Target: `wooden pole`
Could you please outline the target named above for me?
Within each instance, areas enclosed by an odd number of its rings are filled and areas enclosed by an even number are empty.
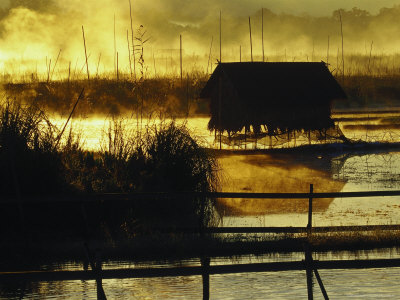
[[[249,16],[249,25],[250,41],[251,57],[251,62],[253,62],[253,56],[252,41],[251,26],[251,21]]]
[[[302,246],[304,247],[305,255],[305,260],[307,276],[308,299],[313,299],[312,278],[312,273],[313,271],[317,280],[317,281],[322,293],[325,300],[329,300],[329,298],[322,281],[317,268],[315,267],[310,246],[307,242]]]
[[[220,27],[219,25],[220,41],[220,51],[219,62],[222,62],[222,13],[220,9],[220,21],[219,19],[220,23],[219,21],[220,25],[219,23]]]
[[[88,84],[90,81],[89,71],[88,64],[88,59],[86,45],[84,30],[83,24],[82,26],[83,40],[84,44],[85,56],[86,60],[87,74],[88,80]]]
[[[210,297],[210,276],[209,272],[210,262],[210,258],[206,257],[201,259],[201,264],[203,268],[202,276],[203,288],[203,300],[208,300]]]
[[[328,295],[324,286],[321,278],[317,269],[315,268],[313,268],[314,272],[316,278],[320,288],[325,300],[329,300],[329,299]]]
[[[182,86],[183,77],[183,73],[182,58],[182,35],[180,35],[180,70],[181,86]]]
[[[264,24],[263,11],[263,7],[262,9],[262,52],[263,62],[265,61],[264,50]]]
[[[308,300],[313,300],[313,285],[312,258],[310,250],[307,244],[304,245],[305,257],[306,276],[307,278],[307,288]]]
[[[130,12],[130,20],[131,32],[132,50],[133,61],[134,71],[134,80],[136,80],[136,65],[135,52],[133,28],[132,10],[131,0],[129,0]]]
[[[240,62],[242,62],[242,57],[241,44],[240,47]]]
[[[92,270],[95,275],[96,279],[97,297],[98,300],[105,300],[107,299],[102,285],[102,278],[101,274],[102,268],[101,263],[100,254],[97,250],[94,256],[96,258],[93,258],[93,255],[90,250],[88,246],[87,242],[84,242],[84,248],[87,259],[89,262]]]
[[[310,194],[309,201],[308,218],[308,223],[307,225],[308,233],[311,234],[312,226],[312,213],[313,207],[312,209],[313,203],[313,195],[312,197],[313,191],[313,184],[310,184]]]

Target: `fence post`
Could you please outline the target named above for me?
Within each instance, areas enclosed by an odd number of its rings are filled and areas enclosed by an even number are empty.
[[[308,244],[304,244],[305,258],[306,275],[307,279],[307,288],[308,300],[313,300],[313,279],[312,258]]]
[[[311,234],[312,226],[312,209],[313,195],[312,197],[313,191],[313,184],[310,184],[310,193],[309,202],[308,215],[308,219],[307,230],[309,235]]]
[[[209,300],[210,296],[210,287],[209,274],[210,258],[208,257],[204,257],[202,258],[201,259],[201,264],[203,268],[202,276],[203,288],[203,300]]]

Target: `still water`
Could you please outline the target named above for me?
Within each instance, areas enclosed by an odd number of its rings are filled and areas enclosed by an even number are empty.
[[[210,299],[307,299],[306,278],[305,271],[285,271],[279,272],[245,273],[216,275],[210,276]],[[354,270],[319,270],[320,274],[330,299],[397,299],[400,295],[400,289],[398,285],[400,278],[400,268],[378,268],[374,269]],[[202,299],[202,276],[189,276],[187,277],[172,277],[143,279],[103,280],[103,287],[108,299]],[[96,285],[94,281],[78,281],[31,283],[20,282],[11,284],[1,283],[0,299],[96,299]],[[386,249],[378,251],[374,250],[354,252],[314,253],[314,259],[324,260],[400,258],[400,251],[395,249]],[[211,259],[211,265],[270,262],[283,261],[298,261],[303,259],[303,253],[287,253],[258,256],[248,256],[237,258],[217,258]],[[149,262],[135,263],[123,261],[106,262],[103,268],[130,268],[184,266],[200,266],[198,258],[176,262]],[[84,268],[80,264],[68,262],[60,265],[47,265],[45,269],[66,270],[74,270]],[[322,295],[316,282],[314,282],[314,293],[315,299],[323,299]]]
[[[344,154],[339,152],[327,154],[269,154],[263,153],[218,155],[222,190],[232,192],[309,192],[309,184],[313,183],[315,192],[366,191],[381,190],[400,190],[400,152],[381,152]],[[214,275],[210,276],[210,294],[212,299],[307,299],[306,276],[305,271],[288,271],[284,272],[273,272]],[[313,226],[400,224],[400,197],[382,197],[373,199],[363,198],[316,199],[314,205]],[[222,226],[305,226],[307,222],[307,200],[222,199],[218,204],[218,212],[222,218]],[[400,299],[400,268],[360,270],[319,270],[330,299]],[[103,286],[108,299],[202,299],[202,280],[200,276],[141,279],[103,280]],[[66,281],[60,282],[26,283],[0,283],[0,299],[96,299],[96,286],[94,281]],[[338,116],[342,131],[353,138],[373,141],[386,138],[397,142],[400,130],[392,126],[374,128],[370,125],[385,123],[389,117],[365,116],[357,122],[347,116]],[[73,121],[73,127],[81,130],[86,149],[98,150],[102,143],[102,135],[109,122],[97,118]],[[344,259],[400,258],[400,251],[395,248],[376,251],[314,253],[314,260]],[[233,258],[213,258],[210,264],[222,264],[283,261],[296,261],[304,259],[302,252]],[[103,268],[190,266],[200,265],[198,258],[176,262],[146,262],[138,263],[123,261],[106,262]],[[214,135],[205,130],[208,118],[197,118],[188,120],[189,129],[201,139],[205,146],[213,145]],[[67,262],[60,264],[42,264],[38,269],[73,270],[83,270],[83,264]],[[314,288],[315,299],[323,299],[316,284]],[[64,120],[56,120],[61,126]]]

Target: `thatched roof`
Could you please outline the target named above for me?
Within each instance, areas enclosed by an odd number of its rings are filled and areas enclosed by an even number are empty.
[[[247,63],[220,63],[215,70],[201,93],[199,97],[211,99],[211,119],[209,125],[209,130],[216,129],[222,131],[226,130],[232,132],[240,131],[244,126],[256,128],[262,125],[267,126],[269,132],[290,130],[317,129],[327,128],[333,125],[330,115],[330,107],[332,99],[345,99],[346,95],[326,66],[324,62],[317,63],[299,62],[251,62]]]

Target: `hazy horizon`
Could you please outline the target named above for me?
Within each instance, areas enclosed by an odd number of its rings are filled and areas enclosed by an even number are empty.
[[[399,53],[400,43],[400,25],[397,20],[400,15],[400,1],[384,0],[378,2],[370,0],[334,1],[325,1],[323,5],[315,0],[301,0],[267,1],[253,0],[247,1],[245,5],[240,0],[200,1],[183,2],[176,0],[132,1],[133,35],[137,37],[140,24],[146,32],[145,38],[150,38],[144,45],[145,71],[155,74],[157,69],[166,71],[175,72],[178,65],[179,55],[179,38],[182,34],[184,61],[185,66],[194,68],[201,64],[205,70],[213,39],[210,61],[214,63],[219,57],[219,13],[222,12],[222,60],[238,61],[241,47],[243,61],[250,61],[250,50],[248,17],[251,19],[254,58],[258,60],[262,57],[261,20],[261,10],[263,6],[264,22],[264,48],[266,59],[270,57],[285,56],[288,60],[317,61],[326,56],[328,41],[331,55],[336,55],[341,47],[340,25],[338,9],[342,9],[345,54],[367,55],[371,52],[375,55],[391,55]],[[0,0],[0,71],[13,74],[31,71],[44,72],[54,65],[60,53],[57,68],[67,69],[70,63],[73,69],[80,71],[85,64],[82,31],[84,25],[90,73],[114,71],[117,51],[119,56],[119,69],[123,72],[129,72],[128,40],[132,47],[132,36],[130,22],[129,1],[101,0],[96,1],[26,0],[5,1]],[[136,61],[139,53],[137,48]],[[136,38],[133,43],[138,44]]]

